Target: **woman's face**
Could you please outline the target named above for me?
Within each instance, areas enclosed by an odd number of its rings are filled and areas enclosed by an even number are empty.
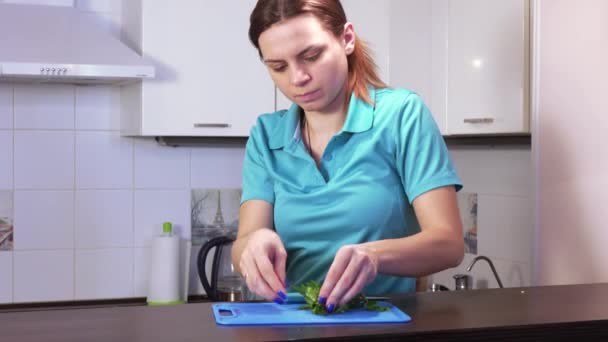
[[[347,23],[342,37],[336,37],[322,26],[320,21],[312,15],[301,15],[275,24],[261,34],[259,38],[259,44],[263,59],[275,84],[282,92],[286,96],[306,111],[324,112],[340,109],[344,102],[344,94],[348,72],[347,55],[353,52],[355,39],[352,24]]]

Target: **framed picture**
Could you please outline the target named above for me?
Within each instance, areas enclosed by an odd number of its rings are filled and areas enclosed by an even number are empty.
[[[457,195],[459,209],[463,225],[463,230],[465,249],[465,253],[477,254],[477,242],[478,226],[477,222],[478,202],[478,193],[467,193],[459,192]]]
[[[199,245],[216,236],[225,236],[236,235],[238,224],[241,193],[241,189],[193,189],[191,193],[191,237],[193,245]]]
[[[14,235],[13,218],[13,195],[12,191],[0,191],[0,251],[6,251],[13,250],[13,239]]]

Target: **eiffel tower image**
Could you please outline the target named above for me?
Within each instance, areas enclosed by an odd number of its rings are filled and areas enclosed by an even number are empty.
[[[218,190],[217,203],[217,209],[214,220],[213,219],[212,225],[215,227],[223,227],[224,225],[224,220],[221,207],[221,192],[222,191]]]

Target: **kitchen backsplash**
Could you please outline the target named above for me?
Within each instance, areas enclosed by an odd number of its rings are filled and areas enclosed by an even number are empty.
[[[112,86],[17,85],[2,84],[0,89],[0,191],[5,194],[12,192],[12,218],[14,222],[14,251],[0,251],[0,303],[104,298],[141,297],[146,295],[146,258],[150,238],[161,229],[162,222],[171,220],[184,238],[191,238],[191,202],[198,189],[240,189],[243,148],[175,148],[159,146],[151,139],[122,138],[119,133],[119,92]],[[529,148],[459,147],[449,149],[465,185],[464,192],[477,194],[477,253],[492,257],[506,286],[529,285],[532,253],[532,208]],[[477,287],[494,285],[488,266],[478,264],[474,270]],[[465,261],[458,269],[443,271],[432,280],[452,287],[451,275],[462,271],[474,255],[468,253]],[[193,261],[191,271],[191,293],[201,293],[202,289],[197,279]]]
[[[531,285],[534,217],[533,186],[531,170],[531,151],[529,146],[511,147],[486,146],[488,147],[450,147],[450,152],[464,185],[463,192],[476,193],[477,201],[477,255],[487,255],[493,262],[504,285],[509,287],[526,286]],[[464,273],[476,254],[466,253],[463,261],[458,267],[441,272],[433,276],[430,281],[442,284],[453,290],[455,281],[452,276],[459,273]],[[483,262],[478,262],[470,273],[473,277],[472,288],[498,287],[489,266]]]
[[[118,88],[110,86],[0,84],[0,207],[0,218],[9,218],[14,224],[12,250],[0,250],[0,303],[12,303],[111,298],[142,297],[146,295],[147,258],[150,238],[161,230],[162,222],[171,221],[181,236],[189,239],[192,235],[192,200],[202,191],[221,188],[229,196],[240,188],[243,148],[175,148],[159,146],[153,139],[120,137],[120,93]],[[466,193],[477,194],[476,247],[478,253],[492,257],[506,286],[530,285],[533,229],[530,147],[456,147],[449,149],[464,183]],[[120,1],[76,1],[76,5],[117,37],[120,33]],[[475,287],[495,286],[487,265],[475,265]],[[460,268],[441,272],[432,279],[453,288],[452,274],[462,271],[474,255],[469,253]],[[192,257],[191,262],[190,293],[203,293]],[[195,257],[198,250],[194,245],[192,253]]]
[[[161,147],[151,139],[122,138],[119,133],[119,91],[111,86],[29,85],[4,85],[0,87],[0,191],[12,200],[2,201],[4,207],[13,206],[3,217],[12,217],[15,226],[13,251],[0,251],[0,301],[4,303],[99,298],[141,297],[146,293],[146,255],[150,238],[160,231],[162,222],[171,220],[183,237],[190,238],[190,219],[191,189],[208,188],[240,188],[243,149],[210,148],[200,149]]]

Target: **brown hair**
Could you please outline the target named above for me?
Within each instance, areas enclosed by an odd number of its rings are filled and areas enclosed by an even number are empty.
[[[274,24],[302,14],[312,14],[321,22],[323,26],[337,37],[342,36],[347,19],[343,8],[339,0],[258,0],[256,5],[250,17],[249,38],[253,45],[258,49],[258,52],[262,58],[259,42],[260,35]],[[347,102],[353,90],[356,96],[371,104],[367,87],[370,85],[376,88],[384,88],[388,86],[378,77],[377,67],[368,48],[364,42],[357,37],[355,43],[355,50],[347,57],[348,63],[348,75]]]

